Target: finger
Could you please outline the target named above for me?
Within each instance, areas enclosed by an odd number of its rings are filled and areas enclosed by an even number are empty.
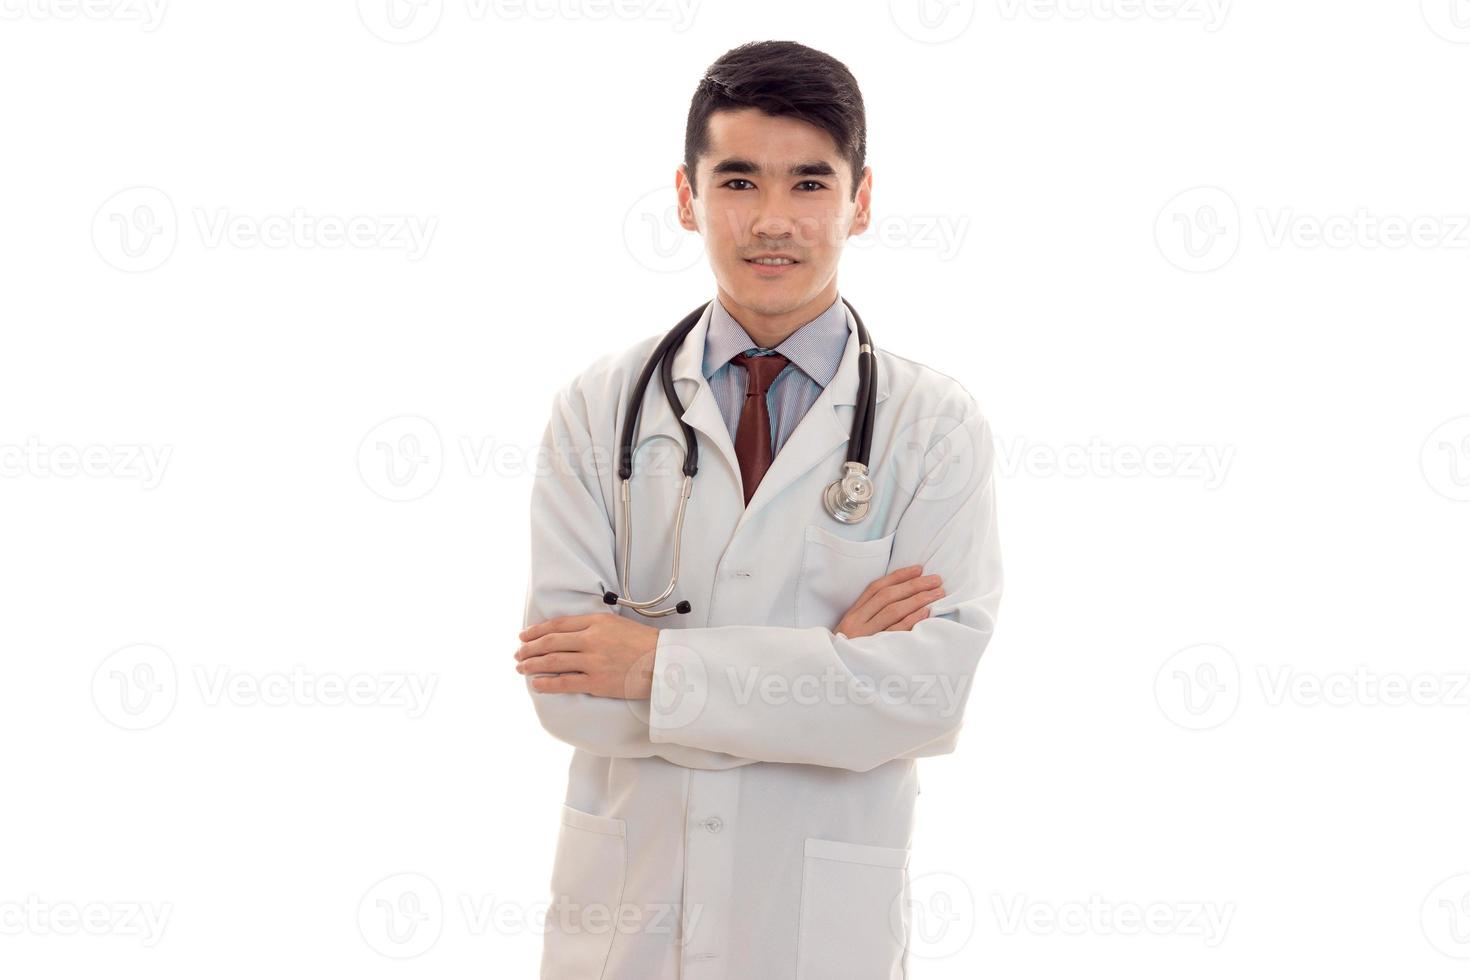
[[[586,640],[576,632],[558,632],[547,634],[524,644],[516,651],[515,660],[522,661],[528,658],[555,652],[578,652],[586,649]]]
[[[589,658],[587,654],[556,652],[527,658],[516,665],[517,671],[524,674],[574,672],[584,672]]]
[[[587,675],[578,673],[565,673],[560,674],[531,677],[530,682],[532,689],[540,693],[586,693],[590,685],[590,680]]]
[[[909,597],[891,603],[875,614],[873,621],[881,631],[902,620],[915,611],[943,597],[945,593],[941,587],[921,592]]]
[[[905,631],[910,630],[917,622],[929,617],[931,610],[926,606],[909,615],[892,626],[887,628],[890,631]]]
[[[908,580],[895,585],[887,586],[879,590],[867,600],[861,612],[868,620],[878,617],[885,608],[893,603],[941,585],[940,575],[934,574]]]
[[[921,565],[913,565],[898,569],[893,572],[872,581],[864,590],[853,604],[855,606],[869,599],[875,592],[884,587],[916,576],[923,570]]]
[[[524,641],[537,638],[551,632],[575,632],[586,628],[589,623],[590,616],[599,614],[586,614],[555,617],[530,626],[520,632],[519,638]]]

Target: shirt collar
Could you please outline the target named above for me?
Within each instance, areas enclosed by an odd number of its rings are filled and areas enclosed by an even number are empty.
[[[794,364],[805,374],[825,388],[836,374],[845,350],[850,329],[840,294],[826,310],[797,329],[774,349]],[[706,379],[735,356],[758,346],[716,297],[707,331],[702,369]]]

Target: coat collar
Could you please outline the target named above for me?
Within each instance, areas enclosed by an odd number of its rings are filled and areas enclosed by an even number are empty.
[[[849,336],[836,372],[782,446],[740,518],[741,524],[849,439],[858,386],[858,339],[851,312],[842,304]],[[712,300],[676,352],[671,369],[677,391],[686,408],[681,418],[699,432],[703,446],[716,448],[739,495],[740,477],[734,446],[710,386],[702,371],[705,345],[713,309],[719,299]],[[880,355],[877,373],[877,404],[881,404],[889,393],[888,369]],[[707,450],[701,456],[702,470],[712,461]],[[840,466],[833,464],[832,480],[840,476]],[[870,338],[881,356],[876,338]]]
[[[829,385],[836,374],[849,328],[847,324],[845,308],[839,296],[826,310],[791,333],[773,349],[783,355],[803,373],[823,388]],[[711,318],[707,328],[702,367],[702,372],[707,379],[737,355],[759,346],[717,299],[711,308]]]

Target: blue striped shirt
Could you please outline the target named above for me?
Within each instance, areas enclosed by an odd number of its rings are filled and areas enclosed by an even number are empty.
[[[766,396],[771,423],[773,458],[838,370],[850,332],[840,295],[825,311],[793,332],[773,350],[791,361],[780,371]],[[771,349],[759,348],[742,327],[716,298],[706,336],[702,368],[734,443],[748,385],[747,370],[730,359],[743,352],[756,356],[772,353]]]

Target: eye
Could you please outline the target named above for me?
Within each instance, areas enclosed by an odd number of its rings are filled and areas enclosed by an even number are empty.
[[[816,180],[806,180],[799,183],[799,186],[807,184],[814,185],[813,190],[819,190],[826,189],[827,186]]]
[[[743,178],[735,178],[726,182],[720,186],[729,187],[733,184],[738,183],[750,183],[749,181]],[[731,188],[735,190],[740,188]]]

